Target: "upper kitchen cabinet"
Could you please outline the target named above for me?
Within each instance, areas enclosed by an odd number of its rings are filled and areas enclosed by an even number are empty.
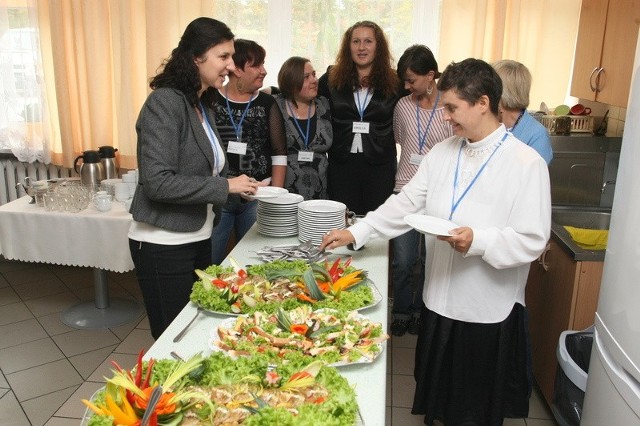
[[[582,0],[581,10],[575,56],[571,90],[572,96],[626,108],[633,69],[633,65],[640,22],[640,1],[634,0]]]

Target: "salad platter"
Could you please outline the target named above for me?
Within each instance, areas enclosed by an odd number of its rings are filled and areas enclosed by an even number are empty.
[[[338,258],[331,265],[327,261],[310,264],[303,260],[278,260],[256,265],[250,265],[246,270],[233,261],[231,266],[212,265],[205,270],[195,270],[200,280],[194,283],[190,297],[191,301],[201,308],[214,313],[230,315],[249,314],[259,311],[267,313],[274,313],[280,308],[288,311],[304,305],[311,305],[315,309],[328,308],[348,311],[365,309],[376,305],[382,300],[382,296],[372,281],[368,279],[366,272],[351,265],[351,257],[345,260]]]
[[[233,359],[219,352],[207,357],[197,355],[186,361],[162,360],[143,362],[141,352],[136,366],[130,370],[124,370],[114,362],[113,376],[107,379],[106,386],[95,393],[90,400],[82,400],[87,407],[82,426],[132,425],[140,423],[147,410],[150,415],[150,424],[163,425],[219,425],[314,424],[348,426],[361,424],[355,393],[351,385],[336,370],[319,361],[312,361],[296,353],[291,353],[277,362],[261,354]],[[150,402],[155,398],[157,403]]]
[[[288,312],[280,309],[274,314],[265,314],[261,312],[226,319],[213,330],[209,346],[213,351],[222,351],[233,357],[250,355],[257,352],[266,354],[277,359],[290,352],[295,351],[325,362],[332,366],[340,366],[373,362],[384,349],[383,344],[389,337],[384,331],[381,323],[374,323],[356,311],[344,312],[329,309],[313,310],[307,304]]]

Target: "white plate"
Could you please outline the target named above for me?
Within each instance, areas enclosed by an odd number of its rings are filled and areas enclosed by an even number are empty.
[[[420,232],[440,236],[450,236],[449,231],[460,226],[450,221],[440,218],[432,216],[417,214],[411,214],[404,217],[405,222]]]
[[[287,189],[279,187],[267,186],[262,187],[258,187],[256,194],[248,195],[247,198],[252,199],[268,199],[277,197],[284,194],[288,193]]]
[[[262,203],[281,205],[285,205],[289,204],[294,206],[297,212],[297,204],[304,200],[304,198],[302,195],[291,193],[285,193],[287,194],[282,194],[275,197],[261,200],[259,201]]]
[[[299,210],[304,210],[308,212],[325,213],[330,213],[339,212],[343,215],[346,211],[346,205],[342,203],[330,200],[308,200],[300,203],[298,206]]]

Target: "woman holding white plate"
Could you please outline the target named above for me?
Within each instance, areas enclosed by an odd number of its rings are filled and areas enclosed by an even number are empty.
[[[424,424],[433,425],[436,420],[450,426],[466,424],[502,425],[504,418],[520,418],[528,416],[528,393],[530,382],[528,336],[524,296],[529,264],[542,253],[550,236],[551,206],[548,168],[541,155],[508,132],[498,118],[498,107],[502,90],[501,78],[489,64],[476,58],[447,66],[437,84],[445,109],[445,119],[452,125],[455,135],[433,147],[421,163],[416,174],[397,195],[391,195],[384,204],[346,230],[332,230],[325,235],[321,247],[330,249],[352,243],[358,248],[374,237],[392,238],[410,230],[404,216],[420,213],[451,222],[452,229],[435,231],[426,226],[419,230],[440,234],[437,238],[427,237],[426,276],[423,295],[422,325],[418,337],[414,375],[416,386],[412,414],[426,415]]]

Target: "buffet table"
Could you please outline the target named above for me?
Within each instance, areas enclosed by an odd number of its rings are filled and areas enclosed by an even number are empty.
[[[43,208],[29,203],[31,197],[25,196],[0,207],[0,252],[6,259],[33,262],[41,262],[62,265],[94,268],[95,301],[82,303],[71,307],[62,314],[62,319],[65,324],[78,328],[107,328],[123,324],[141,316],[142,312],[141,306],[132,300],[109,298],[106,271],[125,272],[135,268],[131,258],[127,236],[131,218],[122,203],[113,202],[111,211],[99,212],[93,205],[78,213],[47,211]]]
[[[196,315],[199,309],[193,303],[189,303],[159,338],[146,354],[145,359],[153,358],[160,359],[178,356],[185,359],[199,352],[206,355],[212,352],[208,345],[213,329],[229,316],[206,312],[200,313],[189,328],[185,336],[175,344],[172,340]],[[385,424],[387,351],[385,344],[385,350],[371,363],[340,367],[340,371],[355,388],[357,399],[364,423],[368,426]],[[352,251],[345,248],[335,249],[331,257],[340,256],[353,256],[352,264],[358,268],[366,270],[382,296],[382,302],[361,312],[373,321],[382,323],[386,331],[387,327],[388,241],[377,240],[370,243],[359,251]],[[240,265],[263,263],[254,253],[265,246],[299,244],[297,237],[274,238],[260,235],[255,225],[236,246],[230,254]],[[228,265],[228,259],[223,264]]]

